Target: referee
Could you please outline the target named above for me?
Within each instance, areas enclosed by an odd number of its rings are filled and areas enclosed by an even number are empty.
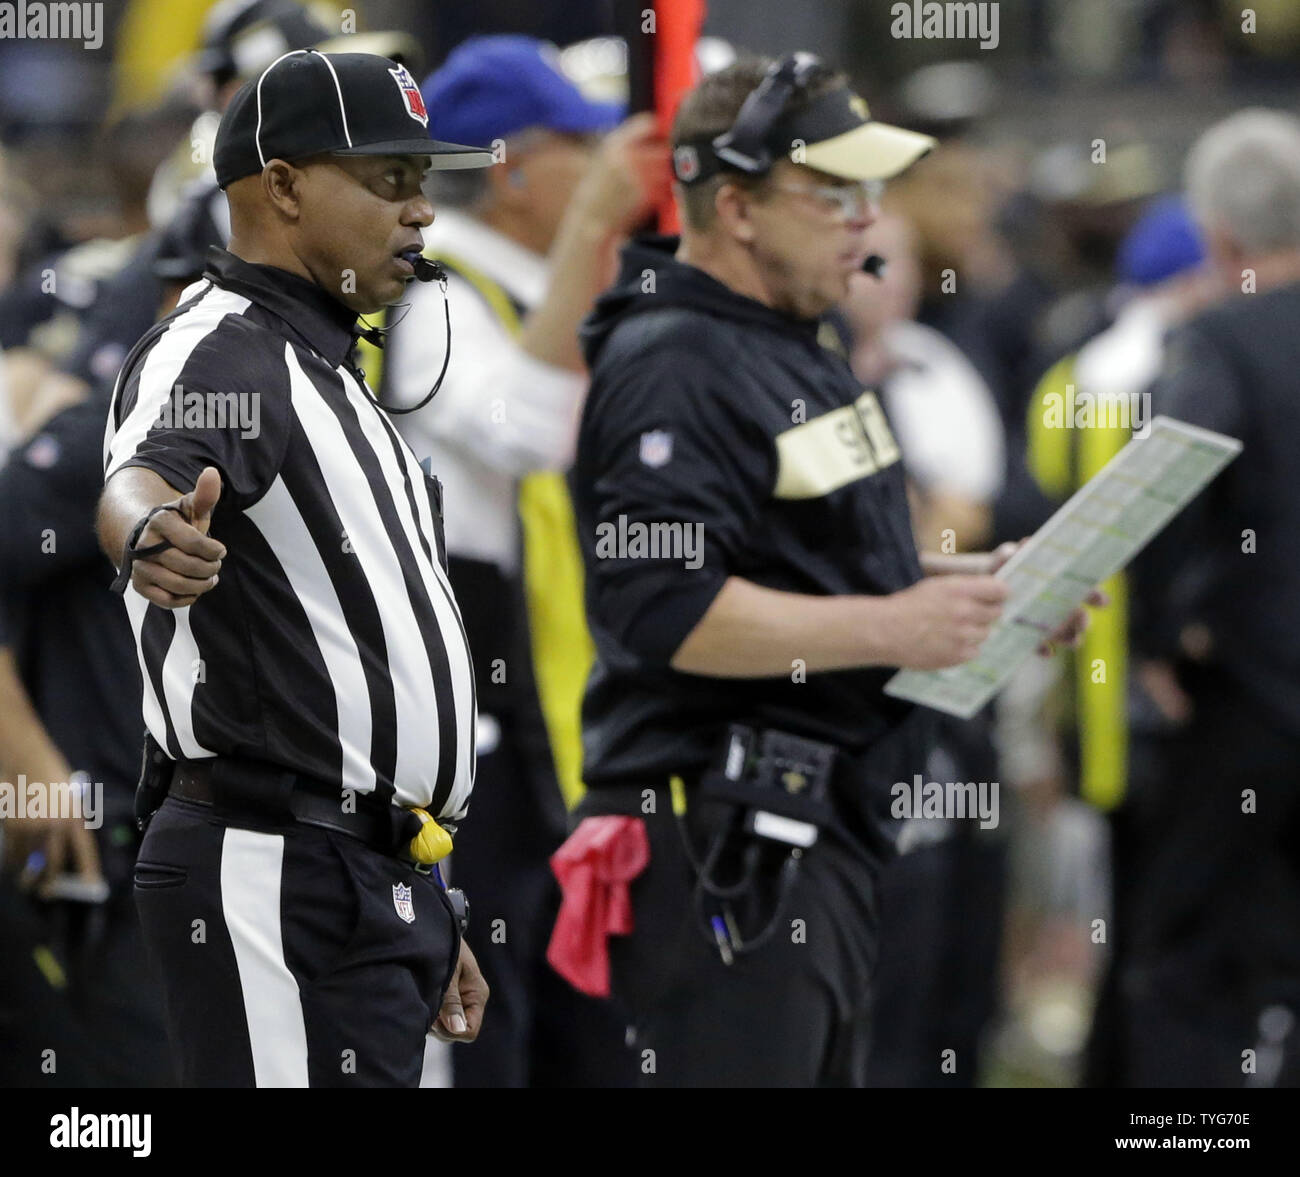
[[[169,1028],[183,1082],[189,1085],[416,1085],[427,1032],[470,1041],[479,1028],[487,988],[461,935],[463,912],[424,865],[438,856],[427,844],[464,815],[473,781],[474,687],[467,643],[443,564],[440,490],[376,405],[353,358],[358,316],[398,300],[415,269],[401,254],[418,249],[434,214],[420,187],[427,168],[486,166],[489,153],[430,140],[421,96],[408,71],[383,57],[298,50],[280,57],[231,101],[218,132],[214,165],[232,212],[230,251],[213,250],[205,277],[129,353],[115,390],[105,445],[106,487],[98,514],[101,546],[119,566],[143,675],[143,715],[149,732],[141,794],[167,792],[142,844],[134,885],[147,943],[162,972]]]

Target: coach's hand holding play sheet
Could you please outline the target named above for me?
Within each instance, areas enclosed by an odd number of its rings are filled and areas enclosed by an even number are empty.
[[[886,693],[968,719],[991,699],[1043,640],[1060,641],[1059,628],[1078,616],[1080,603],[1095,603],[1091,588],[1121,569],[1243,449],[1240,441],[1163,416],[1155,418],[1147,435],[1134,437],[1101,471],[1064,504],[1040,530],[997,569],[996,576],[1007,585],[1006,605],[985,641],[967,661],[941,669],[900,670],[885,687]]]

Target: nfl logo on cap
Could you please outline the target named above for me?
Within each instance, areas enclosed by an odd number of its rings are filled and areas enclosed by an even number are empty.
[[[675,174],[680,181],[688,183],[694,179],[700,173],[700,163],[698,153],[695,147],[690,145],[683,145],[675,149],[673,153],[673,162]]]
[[[413,908],[412,893],[411,887],[399,883],[392,886],[394,907],[398,915],[405,923],[414,923],[415,915]]]
[[[427,128],[428,120],[427,110],[418,86],[404,65],[388,71],[395,81],[403,98],[408,114]]]

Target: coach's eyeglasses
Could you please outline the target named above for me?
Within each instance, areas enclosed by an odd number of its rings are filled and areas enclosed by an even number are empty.
[[[807,186],[772,182],[769,186],[778,191],[808,197],[814,200],[827,212],[836,214],[843,220],[861,217],[878,207],[885,191],[885,180],[869,180],[846,183]]]

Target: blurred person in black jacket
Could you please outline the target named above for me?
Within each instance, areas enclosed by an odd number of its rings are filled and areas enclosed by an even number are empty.
[[[1194,146],[1187,162],[1187,193],[1227,299],[1195,318],[1172,342],[1152,395],[1152,410],[1242,439],[1245,451],[1153,544],[1135,566],[1139,623],[1134,628],[1138,676],[1164,712],[1165,732],[1151,739],[1159,770],[1133,783],[1130,810],[1116,832],[1117,878],[1129,918],[1123,975],[1115,979],[1121,1005],[1118,1047],[1093,1078],[1131,1086],[1264,1086],[1296,1083],[1300,1004],[1300,684],[1300,500],[1294,491],[1294,464],[1300,449],[1300,402],[1294,387],[1300,364],[1300,121],[1281,113],[1247,109],[1210,128]]]
[[[0,953],[7,962],[0,1000],[0,1083],[28,1086],[155,1086],[173,1082],[159,990],[146,961],[130,885],[139,838],[133,815],[133,792],[139,765],[139,672],[130,625],[108,587],[116,572],[99,550],[93,527],[107,405],[94,397],[57,414],[0,469],[0,779],[59,784],[85,776],[93,791],[86,821],[31,818],[3,823],[4,917],[0,932]],[[54,1049],[53,1070],[42,1051]]]
[[[914,814],[899,837],[899,856],[881,873],[881,960],[873,980],[873,1033],[867,1069],[869,1087],[974,1086],[980,1074],[983,1033],[997,1007],[998,964],[1005,907],[1006,852],[1003,828],[982,830],[973,823],[929,820]],[[1004,484],[1004,442],[1001,418],[989,388],[959,347],[935,328],[917,321],[922,283],[915,232],[904,218],[885,213],[870,229],[868,243],[888,261],[881,279],[855,274],[843,310],[853,333],[850,364],[864,386],[878,388],[901,449],[918,549],[982,551],[991,537],[994,503]],[[924,767],[926,780],[1001,780],[993,739],[992,707],[967,720],[938,715]],[[974,1063],[948,1073],[933,1065],[947,1047]]]

